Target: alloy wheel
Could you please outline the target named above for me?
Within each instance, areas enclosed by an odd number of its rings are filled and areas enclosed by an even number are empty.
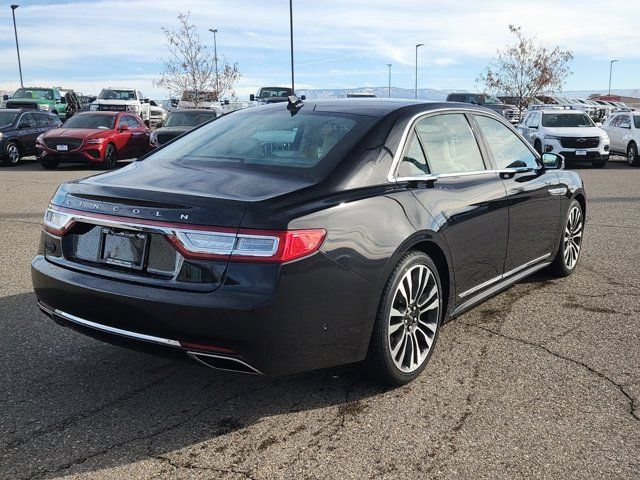
[[[404,373],[411,373],[418,369],[425,361],[431,348],[437,331],[440,307],[440,294],[434,274],[426,265],[415,265],[405,273],[395,291],[388,320],[388,340],[391,356],[396,367]]]
[[[574,268],[578,260],[581,247],[583,228],[582,212],[580,206],[574,205],[571,210],[568,217],[564,233],[564,245],[563,258],[566,266],[570,271]]]
[[[18,163],[20,158],[20,155],[18,147],[14,144],[13,143],[7,146],[7,154],[9,161],[10,164],[14,165]]]

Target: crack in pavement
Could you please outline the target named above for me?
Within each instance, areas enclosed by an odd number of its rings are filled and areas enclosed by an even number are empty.
[[[164,464],[168,465],[177,470],[183,469],[194,470],[202,470],[225,474],[234,474],[241,475],[245,478],[251,480],[259,480],[250,472],[241,470],[223,469],[212,467],[196,465],[191,463],[182,463],[165,456],[159,455],[150,457],[157,460]],[[161,474],[151,478],[162,478],[162,471]]]
[[[271,386],[267,385],[238,393],[222,400],[218,400],[214,405],[209,405],[200,409],[186,418],[172,425],[162,428],[151,433],[128,439],[111,445],[94,452],[92,454],[80,457],[59,466],[52,470],[48,470],[36,472],[25,478],[25,480],[33,480],[40,479],[49,474],[57,474],[71,468],[82,464],[92,459],[102,456],[115,449],[135,442],[152,439],[170,431],[177,429],[191,421],[206,412],[220,406],[220,404],[231,401],[243,395],[250,395],[270,387]],[[223,386],[223,387],[235,380],[230,378]],[[209,384],[214,381],[212,379]]]
[[[106,403],[90,409],[70,417],[68,417],[59,422],[28,432],[27,436],[11,440],[4,445],[3,450],[8,451],[50,433],[66,428],[97,414],[104,410],[120,403],[131,399],[141,393],[160,384],[174,375],[184,368],[184,365],[164,376],[129,392]]]
[[[626,398],[629,408],[629,413],[635,420],[640,422],[640,414],[636,412],[636,408],[637,400],[626,391],[623,384],[619,384],[609,377],[586,364],[580,361],[563,355],[550,349],[544,345],[535,343],[521,338],[511,336],[480,325],[466,324],[466,325],[480,329],[496,336],[533,347],[544,351],[555,357],[582,367],[591,373],[604,380],[615,387]]]

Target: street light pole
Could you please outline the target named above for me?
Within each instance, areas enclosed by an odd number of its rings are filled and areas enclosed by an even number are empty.
[[[291,90],[295,93],[294,70],[294,57],[293,34],[293,21],[292,4],[292,0],[289,0],[290,12],[290,45],[291,67]]]
[[[389,70],[388,77],[388,98],[391,98],[391,70],[392,64],[387,64]]]
[[[21,62],[19,48],[17,32],[15,16],[15,11],[19,6],[20,5],[11,5],[12,12],[15,37],[17,53],[19,69],[21,87],[24,87],[21,66]]]
[[[209,31],[213,33],[214,37],[214,61],[216,76],[216,96],[218,101],[220,100],[219,95],[220,97],[219,77],[218,64],[217,52],[217,48],[216,33],[219,31],[216,29],[209,29]]]
[[[419,47],[425,45],[421,43],[420,44],[416,44],[415,49],[415,97],[417,100],[418,96],[418,49]]]
[[[609,83],[608,94],[610,97],[611,93],[611,85],[612,73],[612,69],[613,63],[617,62],[619,60],[611,60],[610,63],[610,68]]]

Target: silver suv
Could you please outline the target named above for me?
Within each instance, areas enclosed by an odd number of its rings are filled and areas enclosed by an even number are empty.
[[[596,167],[603,167],[609,159],[610,140],[606,132],[597,126],[585,112],[569,107],[545,105],[543,106],[535,106],[526,113],[522,121],[518,126],[518,130],[534,147],[539,153],[552,152],[562,155],[568,163],[577,162],[590,162]]]

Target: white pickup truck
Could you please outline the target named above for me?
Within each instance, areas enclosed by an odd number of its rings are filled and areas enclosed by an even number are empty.
[[[151,110],[149,100],[140,91],[133,88],[104,88],[100,93],[95,101],[90,104],[90,111],[126,111],[135,113],[139,115],[145,123],[149,123],[151,119]]]

